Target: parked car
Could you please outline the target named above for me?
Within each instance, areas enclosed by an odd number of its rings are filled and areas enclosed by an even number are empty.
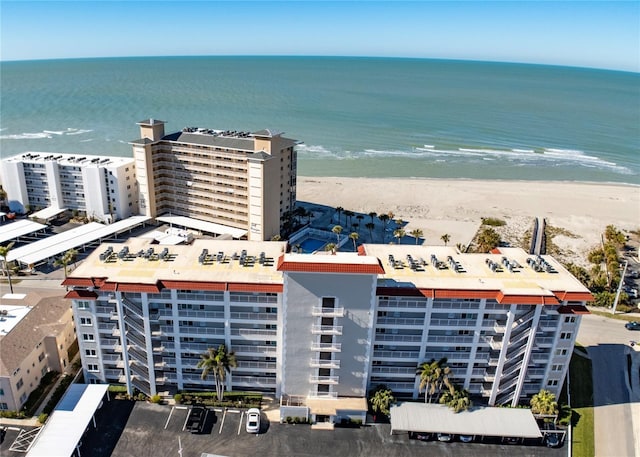
[[[260,429],[260,410],[256,408],[252,408],[247,411],[246,430],[249,433],[259,433]]]
[[[554,448],[560,446],[561,442],[559,433],[547,433],[544,440],[546,446]]]
[[[443,442],[449,442],[452,440],[452,436],[451,434],[443,433],[438,433],[437,436],[437,440]]]
[[[474,436],[472,435],[459,435],[459,440],[464,443],[469,443],[473,441],[474,440]]]
[[[503,440],[506,444],[517,444],[520,442],[520,438],[516,437],[504,437]]]
[[[640,322],[634,321],[632,321],[625,324],[625,328],[629,330],[640,330]]]
[[[206,416],[206,409],[202,407],[196,407],[198,406],[192,408],[188,417],[186,426],[188,430],[192,433],[196,434],[201,433],[202,429],[203,429]]]
[[[409,438],[424,441],[428,441],[432,439],[432,435],[431,433],[419,432],[409,432]]]

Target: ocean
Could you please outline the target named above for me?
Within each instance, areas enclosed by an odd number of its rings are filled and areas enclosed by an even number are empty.
[[[553,180],[627,183],[640,184],[640,74],[590,69],[519,64],[413,59],[304,57],[155,57],[6,62],[0,63],[0,153],[3,158],[29,151],[131,156],[129,141],[139,138],[138,121],[152,117],[166,121],[167,133],[188,126],[248,131],[270,128],[300,141],[298,167],[301,176],[398,177]]]

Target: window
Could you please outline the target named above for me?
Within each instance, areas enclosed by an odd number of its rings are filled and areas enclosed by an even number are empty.
[[[568,323],[575,323],[576,321],[576,317],[574,316],[569,316],[565,317],[565,322]]]
[[[8,410],[8,404],[3,402],[1,403],[0,404],[0,410]]]
[[[85,352],[86,356],[93,357],[97,357],[97,354],[95,349],[86,349]]]
[[[562,371],[563,365],[559,364],[556,364],[552,365],[552,371]]]
[[[87,370],[90,372],[98,372],[99,370],[99,368],[97,364],[88,364],[87,366]]]
[[[48,367],[44,366],[46,367],[43,367],[41,371],[41,375],[44,376],[47,372],[48,374]]]
[[[4,390],[0,388],[0,396],[3,396],[4,394]]]
[[[567,340],[565,339],[571,339],[572,337],[572,333],[570,332],[562,332],[561,335],[561,339]]]
[[[81,317],[80,320],[80,324],[84,326],[90,326],[92,325],[92,321],[91,318],[85,317]]]
[[[558,386],[558,380],[549,380],[547,383],[548,386]]]
[[[567,349],[557,349],[555,355],[558,356],[566,356],[567,354]]]
[[[16,390],[22,389],[21,388],[24,384],[23,380],[21,377],[20,379],[16,384]]]
[[[94,335],[92,334],[83,333],[82,336],[84,341],[94,341],[95,339]]]
[[[20,403],[22,404],[26,401],[27,397],[27,393],[26,392],[22,394],[20,398]]]
[[[77,308],[80,309],[89,309],[90,305],[89,301],[78,301],[77,304]]]

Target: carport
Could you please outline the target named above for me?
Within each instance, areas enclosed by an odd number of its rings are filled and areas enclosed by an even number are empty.
[[[67,211],[67,208],[60,208],[51,206],[41,210],[34,213],[28,216],[30,220],[31,219],[44,221],[48,223],[52,220],[56,219],[59,215]]]
[[[155,218],[157,221],[170,224],[171,227],[176,226],[182,227],[186,229],[190,229],[197,230],[203,233],[212,234],[218,236],[226,236],[235,239],[239,239],[247,235],[247,230],[240,229],[215,223],[200,220],[183,216],[174,216],[166,214]]]
[[[53,453],[57,456],[63,457],[80,456],[79,449],[83,435],[91,423],[96,424],[94,416],[97,410],[101,407],[108,390],[109,385],[72,384],[53,412],[28,452],[27,457],[49,456]]]
[[[460,435],[489,436],[523,438],[543,438],[540,430],[533,415],[529,409],[519,408],[478,407],[457,413],[445,405],[408,402],[404,402],[391,407],[391,433],[404,432],[438,433]]]

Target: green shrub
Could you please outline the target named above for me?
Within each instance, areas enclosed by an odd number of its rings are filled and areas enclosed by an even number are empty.
[[[69,386],[72,382],[72,377],[68,375],[64,375],[61,380],[51,397],[48,403],[44,406],[43,412],[49,414],[53,411],[58,402],[64,394]]]
[[[40,424],[44,424],[48,418],[48,414],[44,413],[41,413],[38,417],[38,421]]]
[[[182,394],[178,393],[173,396],[175,397],[173,397],[176,404],[181,404],[182,402]]]
[[[127,387],[123,385],[109,385],[108,390],[108,392],[113,393],[127,393]]]
[[[156,394],[156,395],[151,396],[150,399],[151,403],[158,404],[162,401],[162,400],[161,396]]]
[[[490,218],[482,218],[482,224],[485,225],[497,227],[506,225],[506,223],[504,220],[496,218],[492,218],[488,217]]]
[[[287,424],[291,424],[293,422],[293,418],[291,416],[287,416],[285,421]]]
[[[18,419],[22,419],[26,417],[24,412],[22,411],[7,410],[3,410],[1,411],[0,412],[0,417]]]
[[[144,401],[148,398],[147,397],[144,393],[140,392],[140,394],[139,392],[135,398],[138,401]]]

